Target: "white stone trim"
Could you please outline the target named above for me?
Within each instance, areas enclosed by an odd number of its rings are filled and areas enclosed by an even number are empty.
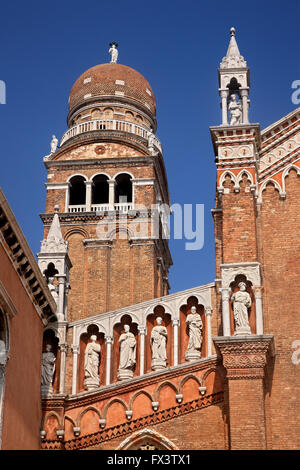
[[[122,91],[120,91],[116,90],[115,93],[116,96],[123,96],[126,94]]]
[[[115,80],[115,84],[118,85],[123,85],[124,86],[125,85],[125,81],[123,80]]]
[[[47,190],[68,190],[69,186],[69,184],[67,183],[45,183]]]
[[[83,80],[83,84],[87,84],[87,83],[91,82],[91,77],[88,77]]]
[[[261,286],[260,262],[241,262],[239,263],[234,263],[222,264],[220,265],[221,269],[222,287],[224,289],[230,288],[230,283],[234,281],[235,277],[238,275],[243,275],[251,282],[253,286]]]
[[[87,99],[91,97],[93,95],[90,93],[85,95],[84,94],[84,99]]]

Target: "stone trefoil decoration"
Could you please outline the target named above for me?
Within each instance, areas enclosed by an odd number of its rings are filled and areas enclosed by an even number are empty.
[[[251,335],[251,330],[249,325],[248,316],[248,310],[251,306],[251,299],[249,294],[246,290],[246,286],[245,282],[241,282],[238,284],[239,290],[232,295],[231,299],[233,303],[234,315],[235,328],[234,335]]]
[[[52,348],[50,344],[46,344],[46,351],[42,355],[42,364],[41,387],[42,398],[43,397],[51,396],[53,392],[53,388],[52,384],[55,371],[56,358],[54,354],[51,350]]]
[[[110,45],[109,54],[111,55],[111,59],[110,63],[117,63],[118,55],[118,49],[117,51],[118,43],[114,41],[110,43]]]
[[[242,123],[242,104],[236,99],[236,95],[233,94],[231,97],[231,101],[229,102],[228,109],[230,113],[230,125],[235,126],[233,125],[238,125]]]
[[[162,325],[162,318],[157,316],[156,321],[157,325],[152,328],[151,334],[150,341],[152,353],[152,361],[151,365],[153,370],[157,370],[162,369],[166,367],[167,357],[166,351],[167,335],[167,331],[166,327]]]
[[[136,340],[133,333],[130,332],[130,326],[126,324],[124,326],[124,333],[122,333],[119,339],[120,347],[120,361],[118,370],[118,374],[117,376],[118,380],[123,380],[128,379],[133,377],[134,371],[133,371],[136,361]]]
[[[85,351],[84,364],[84,371],[85,377],[84,382],[84,386],[86,390],[93,390],[99,387],[100,385],[99,371],[100,355],[101,348],[100,344],[96,343],[97,338],[95,334],[90,337],[91,342],[87,344]]]
[[[189,339],[188,348],[185,355],[186,360],[191,361],[196,360],[201,358],[202,334],[202,329],[203,327],[201,317],[197,312],[195,306],[191,306],[191,313],[187,315],[186,322],[188,326],[189,334]]]

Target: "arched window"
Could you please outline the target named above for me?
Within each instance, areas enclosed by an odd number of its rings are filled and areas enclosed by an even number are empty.
[[[104,114],[106,119],[110,119],[113,118],[113,109],[111,108],[105,108],[104,110]]]
[[[108,177],[105,175],[97,175],[93,178],[92,195],[92,204],[107,204],[109,201],[109,190]]]
[[[81,176],[75,176],[70,179],[69,199],[69,205],[84,205],[86,201],[86,191],[85,178]]]
[[[131,203],[132,201],[132,187],[131,176],[127,174],[121,174],[116,177],[115,194],[115,202],[118,203]]]

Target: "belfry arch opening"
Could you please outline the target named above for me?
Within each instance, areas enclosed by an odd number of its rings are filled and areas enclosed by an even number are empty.
[[[228,98],[230,99],[232,95],[237,95],[240,100],[241,98],[240,91],[241,85],[234,76],[230,81],[227,87],[229,91]]]
[[[132,201],[132,187],[131,176],[128,174],[121,174],[116,177],[115,192],[115,202],[118,203],[131,203]]]
[[[69,184],[70,184],[69,193],[69,204],[72,205],[84,205],[86,201],[86,191],[85,178],[82,176],[77,175],[73,177],[72,177]]]
[[[97,175],[93,178],[92,193],[92,204],[105,204],[109,202],[109,190],[108,177],[105,175]]]

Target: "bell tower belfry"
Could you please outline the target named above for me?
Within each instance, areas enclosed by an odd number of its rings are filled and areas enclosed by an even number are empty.
[[[222,101],[222,124],[210,128],[214,147],[217,176],[216,204],[213,213],[215,228],[216,252],[216,269],[217,273],[216,286],[221,308],[223,336],[214,338],[216,349],[226,370],[227,392],[230,414],[230,430],[231,448],[266,449],[266,430],[264,420],[264,367],[267,361],[267,356],[272,349],[273,336],[264,334],[263,309],[263,284],[258,236],[259,231],[257,198],[259,153],[261,144],[260,126],[256,123],[249,123],[248,115],[249,73],[246,62],[240,54],[235,37],[235,29],[231,28],[231,37],[226,56],[222,60],[219,71],[219,90]],[[240,399],[248,396],[250,401],[251,415]]]
[[[43,159],[48,172],[46,210],[42,217],[45,228],[45,240],[54,216],[56,206],[58,206],[60,227],[64,239],[68,244],[68,253],[72,267],[69,274],[70,290],[68,297],[68,321],[74,321],[167,294],[169,289],[168,270],[172,262],[163,226],[159,222],[158,212],[160,204],[169,204],[168,186],[160,141],[155,134],[157,126],[155,97],[147,80],[138,71],[118,63],[117,42],[110,44],[111,61],[91,68],[83,73],[76,81],[71,90],[69,99],[68,128],[61,139],[59,148],[57,139],[53,136],[50,154]]]
[[[248,100],[250,82],[249,77],[249,70],[243,56],[241,56],[235,37],[235,29],[233,26],[230,31],[231,37],[226,55],[221,62],[219,70],[219,92],[221,97],[222,117],[222,125],[233,124],[248,124],[249,98]],[[228,122],[228,110],[231,111],[231,116]],[[239,102],[236,101],[238,96]],[[231,104],[233,98],[234,103]]]

